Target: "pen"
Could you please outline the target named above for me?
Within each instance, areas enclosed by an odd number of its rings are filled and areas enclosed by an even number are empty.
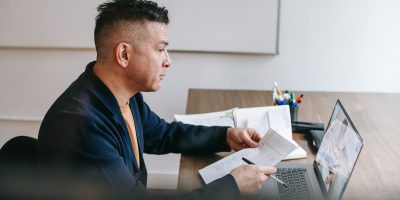
[[[301,103],[303,96],[303,94],[302,94],[298,97],[297,97],[296,101],[298,104]]]
[[[288,185],[273,175],[264,174],[268,176],[279,183],[285,186],[286,187],[288,187]],[[254,165],[255,164],[251,161],[243,157],[242,156],[242,160],[248,164]]]
[[[285,99],[284,98],[283,94],[278,85],[275,81],[274,83],[275,87],[277,91],[277,93],[281,100]]]
[[[297,105],[297,103],[295,101],[295,96],[294,92],[290,92],[289,95],[290,93],[289,106],[292,107],[296,107]]]

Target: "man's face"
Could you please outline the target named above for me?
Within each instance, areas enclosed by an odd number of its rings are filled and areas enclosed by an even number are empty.
[[[171,62],[169,55],[166,49],[169,41],[169,37],[167,32],[167,28],[165,24],[154,22],[148,22],[143,25],[145,30],[143,40],[138,42],[139,45],[132,50],[133,55],[130,59],[127,71],[128,78],[128,82],[137,90],[145,92],[156,91],[160,89],[160,83],[162,79],[166,76],[166,69],[170,66]]]

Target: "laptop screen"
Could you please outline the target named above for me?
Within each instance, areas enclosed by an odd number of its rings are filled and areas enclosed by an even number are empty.
[[[336,104],[330,120],[326,130],[326,132],[316,156],[316,162],[326,189],[329,199],[340,199],[343,193],[354,167],[359,154],[363,145],[363,141],[343,107],[339,100],[338,100]]]

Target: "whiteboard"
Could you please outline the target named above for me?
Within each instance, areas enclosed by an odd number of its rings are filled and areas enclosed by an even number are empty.
[[[155,0],[160,4],[166,6],[169,11],[170,21],[169,29],[170,39],[170,49],[182,51],[230,52],[259,53],[277,54],[279,11],[279,0],[251,0],[247,1],[239,0]]]
[[[279,0],[253,0],[249,1],[237,0],[155,0],[162,5],[166,6],[169,11],[170,21],[169,29],[170,39],[169,49],[174,51],[229,52],[260,53],[277,54],[277,48],[279,5]],[[95,24],[96,8],[103,0],[40,0],[30,1],[0,0],[0,46],[7,47],[72,48],[94,48],[93,33]]]

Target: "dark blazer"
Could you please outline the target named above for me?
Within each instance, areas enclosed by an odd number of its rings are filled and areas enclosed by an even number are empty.
[[[140,168],[139,170],[133,153],[128,131],[116,99],[103,82],[92,73],[95,62],[88,64],[86,69],[77,80],[72,83],[50,108],[42,122],[38,138],[38,154],[39,166],[48,177],[55,177],[69,180],[72,187],[86,182],[94,192],[105,191],[114,198],[117,193],[121,197],[145,197],[147,173],[142,153],[158,154],[173,153],[198,154],[208,154],[220,151],[230,151],[226,143],[226,137],[227,127],[210,127],[189,125],[178,122],[168,123],[153,113],[144,101],[141,92],[130,98],[130,105],[135,122],[140,153]],[[223,192],[233,195],[239,195],[239,190],[231,174],[220,179],[183,197],[186,198],[202,198],[220,197]]]

